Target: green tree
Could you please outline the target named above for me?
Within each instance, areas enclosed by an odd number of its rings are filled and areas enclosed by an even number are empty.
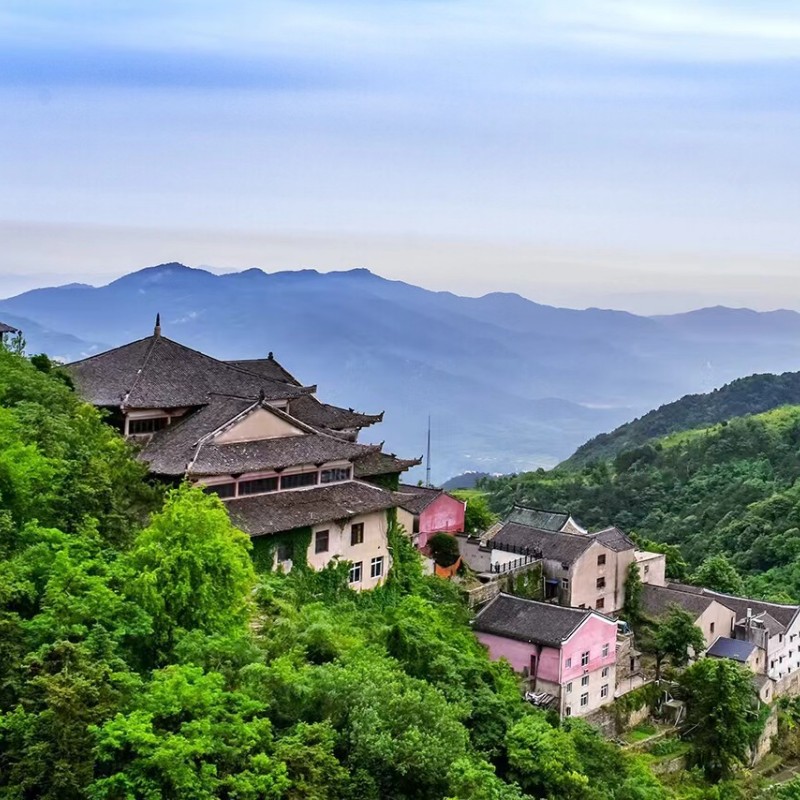
[[[678,668],[683,667],[687,664],[691,654],[697,656],[705,650],[705,641],[703,633],[695,624],[691,614],[677,605],[671,605],[665,617],[657,622],[654,629],[652,638],[653,646],[656,656],[656,678],[660,679],[663,659],[668,656],[672,666]]]
[[[466,503],[465,514],[465,532],[471,534],[483,533],[491,527],[497,520],[497,516],[491,510],[485,495],[476,491],[453,491],[452,495]]]
[[[629,565],[624,587],[625,596],[624,605],[624,613],[628,621],[632,624],[636,624],[642,618],[642,582],[639,567],[635,560]]]
[[[451,534],[441,532],[433,535],[428,541],[428,547],[436,563],[441,566],[445,567],[450,566],[458,560],[460,554],[458,542]]]
[[[249,597],[255,581],[255,574],[249,552],[251,545],[248,537],[233,527],[220,499],[184,484],[169,494],[163,509],[137,537],[128,560],[135,576],[131,583],[130,592],[153,619],[153,634],[161,660],[168,655],[181,633],[194,630],[210,633],[225,632],[245,624],[249,611]]]
[[[716,781],[729,777],[737,765],[745,763],[750,749],[763,728],[763,723],[758,713],[758,702],[752,682],[752,673],[729,659],[704,658],[688,668],[679,679],[686,700],[688,737],[692,745],[693,761],[702,768],[709,780]]]
[[[692,575],[692,583],[712,590],[735,595],[741,595],[745,589],[741,576],[723,553],[707,558]]]

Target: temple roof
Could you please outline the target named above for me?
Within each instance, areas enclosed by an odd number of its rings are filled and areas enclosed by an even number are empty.
[[[588,609],[575,609],[521,598],[501,593],[498,597],[482,609],[477,615],[473,624],[474,630],[521,641],[559,647],[593,614],[607,620],[603,615]]]
[[[0,334],[13,333],[19,333],[18,329],[4,323],[0,321]]]
[[[354,463],[354,473],[356,477],[366,478],[381,475],[400,473],[422,463],[422,458],[416,459],[400,459],[395,454],[376,452],[358,458]]]
[[[353,460],[359,456],[375,452],[380,446],[363,445],[343,440],[323,433],[261,401],[246,400],[224,396],[212,395],[209,404],[183,419],[157,432],[141,451],[140,458],[148,462],[151,472],[163,475],[178,475],[204,476],[236,474],[266,470],[281,470],[291,466]],[[297,435],[283,435],[245,441],[219,442],[215,434],[258,408],[287,423],[301,433]]]
[[[384,510],[399,506],[402,501],[398,494],[360,481],[347,482],[288,492],[280,492],[234,499],[225,502],[234,524],[250,535],[255,537],[305,527],[349,519],[358,515]]]
[[[299,387],[304,385],[299,381],[275,359],[271,351],[266,359],[257,359],[229,360],[225,362],[235,367],[247,370],[269,380],[274,380]]]
[[[307,389],[269,378],[213,358],[156,333],[151,336],[67,365],[79,393],[84,399],[96,406],[119,406],[132,409],[193,407],[206,404],[213,392],[252,398],[262,393],[269,400],[288,399],[306,393]]]
[[[348,429],[360,429],[382,421],[383,413],[372,415],[366,414],[324,403],[308,394],[291,400],[289,406],[289,414],[315,427],[336,431]]]
[[[562,530],[570,518],[569,512],[538,509],[517,504],[512,509],[506,521],[522,524],[536,529],[557,532]]]

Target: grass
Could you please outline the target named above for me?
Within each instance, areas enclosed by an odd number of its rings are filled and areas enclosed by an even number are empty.
[[[658,733],[658,729],[654,724],[645,722],[638,725],[624,734],[623,739],[630,744],[638,743],[645,740]]]

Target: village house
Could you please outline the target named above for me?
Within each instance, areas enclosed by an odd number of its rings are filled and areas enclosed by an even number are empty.
[[[634,544],[621,530],[611,528],[595,533],[571,533],[535,528],[521,522],[506,521],[487,543],[492,549],[492,565],[517,559],[521,555],[541,559],[545,582],[544,591],[545,600],[552,600],[563,606],[591,608],[608,613],[618,612],[624,605],[625,584],[630,564],[634,562]],[[512,511],[512,518],[521,518]]]
[[[515,671],[524,675],[529,694],[537,704],[555,710],[562,716],[584,716],[613,701],[615,693],[617,624],[609,618],[590,609],[575,609],[501,594],[477,614],[473,626],[479,641],[487,647],[492,659],[505,658]]]
[[[412,541],[418,549],[424,549],[430,537],[437,533],[460,533],[464,531],[465,521],[466,502],[459,500],[441,489],[404,484],[400,484],[399,491],[408,496],[408,500],[403,503],[398,511],[398,520],[412,536]]]
[[[236,524],[253,538],[256,547],[281,533],[272,562],[288,570],[299,555],[286,542],[309,540],[305,560],[318,570],[337,558],[353,562],[349,577],[354,588],[371,588],[384,580],[391,563],[387,537],[389,521],[408,497],[380,485],[410,464],[380,451],[382,446],[357,443],[359,430],[382,420],[382,414],[369,415],[319,402],[314,387],[303,386],[273,358],[225,363],[163,337],[158,319],[152,336],[66,366],[80,394],[90,403],[107,410],[111,422],[140,447],[138,456],[156,477],[172,484],[186,479],[221,497]],[[379,468],[373,477],[369,463]]]
[[[584,534],[589,532],[568,512],[543,510],[519,504],[516,504],[507,518],[506,522],[514,522],[541,530],[546,530],[555,532]]]

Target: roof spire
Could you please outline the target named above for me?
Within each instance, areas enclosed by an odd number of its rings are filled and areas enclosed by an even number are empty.
[[[154,337],[161,337],[161,330],[160,311],[156,316],[154,331]]]

